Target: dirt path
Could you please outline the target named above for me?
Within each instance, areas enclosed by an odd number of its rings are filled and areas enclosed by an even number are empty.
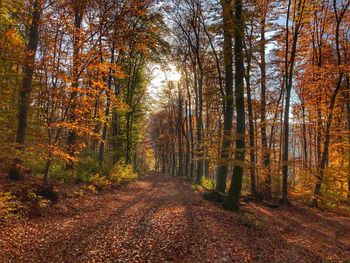
[[[192,190],[189,184],[182,180],[157,174],[152,174],[130,185],[106,194],[83,198],[78,204],[73,204],[70,210],[65,213],[58,214],[0,228],[0,262],[209,262],[321,262],[325,261],[344,262],[350,259],[350,219],[328,213],[322,213],[306,208],[291,208],[271,209],[255,205],[244,207],[249,212],[236,214],[225,211],[204,200]]]

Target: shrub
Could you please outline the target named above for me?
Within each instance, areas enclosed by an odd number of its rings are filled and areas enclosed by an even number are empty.
[[[66,170],[63,164],[59,163],[56,163],[52,165],[50,171],[50,176],[57,179],[61,181],[65,181],[66,179]]]
[[[77,166],[78,171],[88,171],[93,174],[102,172],[101,171],[101,168],[97,160],[91,156],[81,156],[83,157],[79,158],[78,167]]]
[[[39,194],[31,189],[30,189],[27,194],[27,196],[30,201],[30,213],[33,214],[38,215],[42,215],[44,211],[52,205],[52,201],[49,199]]]
[[[16,216],[22,207],[21,204],[15,197],[12,193],[8,192],[0,192],[0,219],[7,219],[12,217],[16,217]]]
[[[210,178],[204,178],[206,177],[202,178],[202,182],[201,183],[204,188],[209,190],[213,190],[215,187],[215,182],[214,180]]]
[[[133,181],[138,178],[138,174],[134,171],[132,165],[124,165],[120,163],[116,164],[118,165],[115,165],[112,171],[109,176],[109,178],[113,183],[114,184],[118,184],[126,182],[130,182]]]
[[[91,182],[93,186],[100,190],[108,187],[111,186],[112,182],[105,176],[101,176],[101,175],[97,173],[91,178]]]
[[[93,185],[89,185],[85,187],[84,188],[84,189],[95,194],[96,192],[97,194],[96,187]]]

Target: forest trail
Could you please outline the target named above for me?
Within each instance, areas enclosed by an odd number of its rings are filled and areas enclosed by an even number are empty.
[[[157,173],[152,173],[134,183],[104,194],[84,197],[68,211],[55,214],[0,228],[0,262],[7,262],[319,262],[327,260],[341,262],[350,259],[350,218],[301,207],[272,209],[254,204],[244,206],[244,212],[238,213],[228,212],[205,200],[197,193],[193,191],[189,183],[180,179],[161,175]]]

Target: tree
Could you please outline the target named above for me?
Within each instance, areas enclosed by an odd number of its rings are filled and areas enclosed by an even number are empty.
[[[232,127],[233,111],[233,65],[232,42],[232,17],[231,2],[233,1],[227,0],[222,0],[221,3],[223,11],[222,17],[223,17],[224,45],[225,78],[225,95],[223,99],[225,107],[224,118],[224,130],[222,146],[221,151],[221,160],[222,164],[219,164],[217,168],[216,187],[216,191],[224,193],[226,190],[226,185],[228,168],[228,164],[230,155]]]
[[[320,198],[321,192],[322,181],[324,176],[324,172],[328,160],[330,140],[330,133],[331,127],[333,120],[334,109],[336,102],[337,96],[342,86],[343,77],[344,73],[341,68],[342,68],[342,59],[340,47],[340,29],[341,23],[348,8],[350,4],[350,0],[346,2],[345,5],[341,5],[341,9],[338,11],[338,5],[336,0],[333,0],[333,9],[336,23],[335,30],[335,43],[337,62],[337,77],[336,84],[331,94],[330,102],[329,107],[329,112],[327,118],[325,133],[325,137],[322,156],[320,162],[318,166],[317,176],[317,180],[314,193],[313,203],[314,207],[318,205],[318,199]]]
[[[289,54],[289,21],[291,18],[291,0],[288,1],[288,6],[286,22],[286,34],[285,65],[285,86],[286,94],[285,101],[284,118],[283,141],[283,156],[282,160],[283,162],[282,166],[283,178],[283,193],[281,202],[285,204],[289,204],[288,197],[288,180],[289,142],[289,121],[290,107],[291,91],[293,83],[293,76],[294,70],[295,60],[297,49],[298,38],[303,24],[303,18],[305,6],[305,0],[298,0],[295,7],[292,18],[293,23],[292,30],[292,48]]]
[[[235,211],[239,210],[240,195],[242,186],[242,180],[244,172],[245,152],[245,116],[244,93],[244,60],[243,51],[244,29],[244,22],[242,2],[241,0],[236,0],[234,3],[234,44],[235,72],[235,89],[236,111],[237,116],[236,133],[235,159],[235,163],[232,175],[231,184],[228,194],[224,203],[224,208]]]
[[[23,72],[24,72],[23,78],[23,82],[21,90],[19,95],[20,99],[19,103],[18,124],[16,142],[22,145],[25,143],[26,137],[26,133],[28,122],[28,113],[30,101],[30,97],[32,90],[33,74],[34,76],[35,58],[38,44],[39,36],[39,29],[41,16],[43,5],[43,0],[35,0],[33,3],[32,16],[27,47],[26,48],[26,52],[24,60]]]

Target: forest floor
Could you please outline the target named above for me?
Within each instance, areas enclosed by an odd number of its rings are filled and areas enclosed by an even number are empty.
[[[98,195],[91,195],[64,200],[64,206],[47,215],[0,226],[0,262],[212,262],[350,262],[350,217],[300,206],[282,207],[275,209],[252,203],[245,205],[241,213],[234,213],[223,210],[214,203],[204,200],[200,194],[192,189],[190,183],[180,179],[152,173],[138,181]]]

